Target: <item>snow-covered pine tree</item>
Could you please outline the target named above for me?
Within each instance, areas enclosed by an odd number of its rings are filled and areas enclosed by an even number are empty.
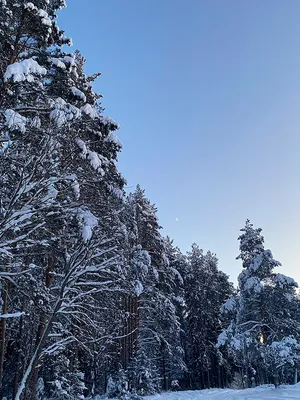
[[[159,230],[160,228],[155,212],[155,208],[145,196],[144,191],[138,186],[135,192],[128,196],[126,204],[126,223],[128,242],[131,248],[131,259],[129,263],[129,273],[128,277],[132,280],[133,285],[131,302],[132,308],[127,310],[133,314],[131,330],[133,332],[133,340],[129,345],[132,349],[128,349],[130,356],[127,368],[128,372],[129,385],[129,389],[135,389],[138,394],[154,393],[159,387],[156,358],[157,344],[157,335],[154,316],[156,308],[155,299],[158,276],[157,265],[155,259],[162,251],[163,245]]]
[[[54,44],[61,45],[69,42],[54,22],[55,11],[64,5],[59,1],[46,5],[47,2],[37,2],[37,6],[23,1],[2,1],[0,5],[0,114],[0,137],[2,145],[0,168],[1,190],[0,250],[1,258],[1,268],[0,277],[4,282],[3,301],[3,313],[15,316],[22,314],[9,305],[8,295],[16,286],[16,278],[29,274],[28,266],[33,265],[30,260],[30,253],[37,252],[49,245],[53,238],[45,232],[55,225],[55,207],[52,202],[56,192],[54,185],[60,181],[57,166],[57,149],[56,134],[49,123],[50,106],[45,96],[45,78],[48,71],[36,60],[43,57],[47,47]],[[0,383],[2,381],[2,375],[4,356],[6,349],[6,318],[2,317],[1,325]],[[54,217],[49,218],[50,207]],[[10,299],[14,293],[10,293]],[[20,325],[20,335],[22,330]]]
[[[215,255],[209,252],[205,255],[198,245],[194,244],[191,251],[188,254],[188,265],[185,277],[186,326],[187,332],[187,360],[189,375],[190,386],[193,388],[205,388],[222,386],[221,377],[221,367],[219,361],[219,356],[215,346],[221,329],[220,320],[220,307],[231,294],[233,289],[232,284],[229,283],[228,276],[217,269],[217,259]]]
[[[299,341],[299,322],[297,318],[297,305],[295,289],[298,285],[293,279],[272,271],[281,264],[273,258],[271,251],[264,249],[264,239],[261,233],[261,229],[255,229],[248,219],[240,237],[240,254],[237,259],[242,259],[244,268],[239,277],[239,290],[238,295],[229,299],[223,306],[224,313],[230,313],[229,326],[219,335],[218,346],[226,349],[227,353],[233,360],[243,377],[245,386],[249,386],[256,382],[257,384],[273,382],[277,384],[279,377],[274,368],[268,369],[268,365],[276,364],[276,361],[272,362],[272,355],[276,360],[276,352],[281,345],[294,343],[294,339]],[[284,362],[279,366],[284,369]],[[290,374],[287,379],[293,380]],[[296,349],[298,346],[289,346]]]
[[[99,115],[102,110],[97,101],[100,96],[93,92],[91,84],[97,75],[87,78],[83,72],[84,60],[78,51],[74,58],[75,78],[69,83],[68,98],[69,103],[74,102],[80,108],[82,117],[76,127],[76,136],[74,141],[65,143],[69,146],[68,152],[71,156],[66,167],[68,172],[68,176],[73,178],[78,201],[85,206],[79,208],[79,217],[84,229],[84,220],[85,210],[88,209],[91,216],[95,216],[98,221],[98,230],[107,237],[105,246],[110,252],[104,254],[105,259],[109,256],[115,259],[114,264],[109,266],[107,259],[107,268],[100,273],[97,280],[108,282],[114,280],[118,282],[114,290],[110,288],[93,293],[94,302],[87,300],[85,305],[88,309],[93,304],[93,313],[94,326],[89,323],[90,345],[91,356],[89,357],[83,352],[80,357],[82,366],[93,365],[89,367],[90,374],[88,390],[92,391],[96,389],[95,376],[103,376],[103,372],[108,373],[96,360],[101,348],[101,358],[106,348],[112,355],[112,348],[116,347],[116,343],[111,343],[113,336],[118,336],[121,321],[120,296],[122,292],[123,278],[121,250],[120,242],[121,236],[119,213],[123,203],[123,190],[124,180],[118,171],[116,165],[117,155],[121,148],[121,144],[113,132],[120,127],[110,118]],[[84,106],[81,105],[85,95]],[[99,249],[104,246],[98,243]],[[98,379],[98,386],[102,380]],[[71,172],[76,170],[76,175]],[[97,253],[101,256],[101,250]],[[104,381],[102,388],[106,386]],[[106,365],[112,364],[109,361]]]
[[[31,1],[1,1],[0,25],[1,66],[0,87],[1,97],[0,120],[1,142],[5,143],[1,152],[1,213],[0,228],[1,278],[5,284],[3,308],[6,316],[19,316],[23,313],[31,315],[30,323],[27,317],[21,318],[17,329],[15,320],[11,324],[10,335],[17,335],[6,338],[6,318],[1,319],[1,373],[5,353],[13,352],[17,357],[17,371],[12,382],[9,362],[6,366],[7,391],[12,391],[17,400],[26,389],[26,398],[34,398],[37,379],[37,368],[45,354],[53,354],[75,339],[78,343],[83,328],[89,325],[93,314],[79,311],[83,304],[95,307],[95,298],[104,286],[110,285],[119,267],[116,259],[115,242],[111,242],[112,233],[117,231],[117,208],[121,202],[123,179],[116,169],[115,161],[121,146],[113,132],[118,126],[115,122],[100,115],[101,110],[96,103],[98,97],[92,90],[91,83],[95,77],[88,78],[83,73],[83,58],[79,55],[65,54],[59,47],[69,41],[55,23],[55,12],[64,5],[63,1]],[[79,318],[81,329],[76,328]],[[26,373],[21,376],[24,364]],[[11,292],[8,302],[8,288]]]
[[[300,366],[299,360],[300,356],[300,330],[298,302],[298,295],[296,291],[298,285],[293,278],[288,277],[280,273],[273,273],[271,279],[264,287],[266,306],[265,312],[268,316],[268,325],[265,330],[265,337],[263,343],[265,349],[261,352],[262,358],[262,364],[266,369],[266,377],[276,385],[280,383],[297,383],[297,372]]]
[[[129,332],[133,331],[133,340],[128,342],[130,354],[128,368],[129,387],[137,389],[139,394],[151,393],[160,388],[170,388],[172,362],[180,364],[179,359],[183,355],[180,346],[180,326],[174,303],[174,289],[177,283],[179,273],[169,266],[169,261],[166,255],[166,245],[160,233],[160,228],[156,213],[156,209],[145,196],[144,191],[138,186],[135,192],[129,195],[126,204],[126,227],[128,243],[132,250],[132,258],[129,262],[129,271],[128,278],[132,280],[133,286],[131,302],[132,306],[128,311],[134,315]]]
[[[159,373],[163,379],[162,384],[163,390],[169,390],[174,386],[174,382],[181,382],[187,370],[185,360],[183,325],[184,315],[184,285],[183,276],[186,265],[186,259],[178,248],[174,247],[173,242],[169,237],[164,239],[164,252],[166,265],[161,268],[159,288],[162,298],[162,317],[160,325],[160,333],[162,338]]]
[[[84,382],[84,373],[78,371],[75,364],[75,366],[71,364],[70,358],[62,354],[56,354],[55,358],[51,357],[51,371],[43,370],[44,376],[43,382],[47,380],[46,387],[43,383],[43,396],[41,400],[47,399],[48,400],[82,400],[85,398],[84,393],[86,388]]]

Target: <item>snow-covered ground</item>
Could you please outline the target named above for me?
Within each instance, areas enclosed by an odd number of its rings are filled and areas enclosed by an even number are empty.
[[[241,390],[225,389],[212,389],[196,391],[186,391],[165,393],[146,397],[147,400],[265,400],[275,400],[288,399],[293,400],[300,399],[300,385],[298,384],[294,386],[283,386],[276,389],[270,386],[262,386],[252,389]]]

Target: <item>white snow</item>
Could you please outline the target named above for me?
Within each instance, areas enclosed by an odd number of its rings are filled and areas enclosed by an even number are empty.
[[[122,144],[118,137],[113,133],[111,131],[110,134],[105,138],[105,142],[108,142],[113,143],[118,147],[122,148]]]
[[[235,310],[237,306],[237,298],[236,296],[232,296],[222,305],[221,310],[222,311],[226,313],[227,312],[229,312]]]
[[[296,400],[300,399],[300,385],[299,383],[295,385],[284,385],[276,388],[272,385],[264,385],[254,388],[241,390],[233,389],[212,389],[181,391],[163,393],[144,397],[145,400],[280,400],[285,399]],[[96,396],[89,400],[105,400],[104,396]]]
[[[39,117],[37,116],[35,116],[30,122],[31,127],[37,128],[37,129],[41,127],[41,121]]]
[[[229,334],[228,330],[224,330],[223,333],[222,331],[218,337],[217,343],[217,347],[221,347],[225,345],[229,338],[228,337],[228,332]]]
[[[101,115],[100,120],[103,125],[112,125],[116,127],[116,129],[120,129],[120,125],[114,120],[111,117],[107,116],[102,116]]]
[[[103,176],[104,176],[105,173],[102,167],[101,155],[95,152],[90,150],[87,146],[84,141],[78,138],[77,140],[76,138],[76,143],[81,150],[82,151],[81,156],[84,160],[86,157],[89,161],[93,169],[94,169]]]
[[[58,194],[58,191],[53,184],[50,184],[48,187],[48,191],[47,195],[43,198],[43,201],[47,203],[48,202],[50,203],[54,201],[56,198]]]
[[[242,345],[241,341],[237,338],[236,337],[232,337],[231,342],[230,340],[230,345],[233,349],[237,350],[241,350],[242,349]]]
[[[152,268],[154,276],[157,281],[159,280],[159,274],[156,268],[154,267]]]
[[[37,15],[41,18],[42,22],[42,24],[47,25],[45,26],[51,27],[52,25],[51,19],[50,18],[46,11],[45,11],[41,9],[40,9],[37,11]]]
[[[271,251],[271,250],[268,249],[261,252],[254,257],[249,267],[249,269],[252,273],[253,272],[257,271],[260,266],[261,266],[264,259],[272,260],[273,265],[276,266],[281,266],[280,262],[273,259],[273,255]]]
[[[262,283],[260,281],[257,277],[249,277],[246,281],[244,287],[244,289],[250,291],[250,290],[254,290],[256,293],[260,293],[263,287]]]
[[[87,155],[88,151],[87,147],[84,141],[78,138],[77,140],[76,138],[76,143],[79,148],[80,148],[82,152],[81,155],[83,158]]]
[[[135,292],[136,296],[140,296],[142,293],[144,289],[144,288],[142,284],[138,279],[135,283]]]
[[[89,150],[88,153],[88,158],[92,167],[97,171],[101,172],[102,171],[104,172],[101,167],[102,165],[101,161],[97,153],[93,151]]]
[[[168,271],[170,271],[173,276],[176,277],[177,277],[177,278],[181,285],[182,284],[183,286],[184,281],[183,283],[183,279],[181,275],[177,269],[172,267],[168,267]],[[165,257],[167,258],[166,255]],[[169,263],[169,260],[168,261]]]
[[[8,219],[6,224],[4,226],[5,229],[10,229],[14,228],[16,229],[21,228],[24,222],[30,220],[33,215],[35,215],[35,214],[31,208],[25,205],[22,209],[14,212],[12,214]]]
[[[7,109],[4,114],[5,120],[5,124],[9,129],[13,130],[17,130],[21,132],[21,133],[25,133],[26,129],[26,118],[18,113],[11,109]]]
[[[31,2],[29,2],[25,4],[24,7],[26,9],[33,11],[33,10],[37,10],[37,7]]]
[[[79,200],[80,196],[80,186],[76,176],[75,175],[72,186],[76,200]]]
[[[72,87],[71,90],[73,95],[79,99],[84,101],[84,102],[86,101],[86,97],[84,93],[77,88],[76,87]]]
[[[298,285],[296,281],[292,278],[279,273],[277,273],[275,278],[275,282],[282,288],[285,286],[289,286],[298,287]]]
[[[0,319],[16,318],[20,317],[26,313],[23,312],[14,312],[16,313],[0,314]]]
[[[291,365],[294,365],[294,359],[298,360],[299,358],[298,351],[299,353],[300,347],[300,346],[295,338],[288,336],[289,337],[285,337],[280,341],[276,342],[272,342],[272,343],[269,347],[269,351],[275,352],[277,356],[277,360],[280,359],[279,365],[287,362]]]
[[[70,64],[71,67],[72,65],[72,67],[76,65],[75,58],[74,56],[64,56],[62,60],[65,63]]]
[[[113,195],[117,198],[122,200],[124,198],[124,194],[122,190],[118,188],[111,185],[107,185],[108,188],[112,194]]]
[[[14,82],[19,82],[23,81],[34,82],[34,74],[39,75],[45,75],[47,71],[37,63],[34,59],[30,58],[31,59],[26,59],[20,62],[14,63],[8,66],[4,75],[4,81],[7,81],[12,78]]]
[[[263,258],[264,252],[260,252],[262,253],[257,254],[253,259],[249,267],[249,270],[255,272],[261,265]]]
[[[254,388],[242,390],[228,389],[209,389],[193,391],[182,391],[165,393],[144,397],[148,400],[274,400],[289,399],[293,400],[300,399],[300,386],[299,384],[292,386],[288,386],[286,385],[275,389],[273,385],[265,385]],[[98,400],[97,397],[93,400]]]
[[[70,46],[73,46],[73,43],[71,38],[66,36],[66,35],[62,33],[59,38],[60,38],[61,41],[66,42],[68,42],[66,43]]]
[[[149,254],[146,250],[142,250],[142,246],[141,245],[137,245],[136,247],[136,251],[134,253],[133,258],[133,262],[136,268],[137,267],[139,269],[142,274],[143,275],[144,275],[148,274],[149,268],[151,264],[151,258]]]
[[[78,219],[82,227],[82,237],[85,242],[89,241],[92,237],[93,230],[98,224],[98,220],[94,214],[88,209],[83,209],[83,208],[79,210]]]
[[[285,293],[284,296],[290,303],[293,299],[293,295],[289,293]]]
[[[56,58],[52,57],[47,60],[57,67],[64,70],[66,69],[66,65],[58,58]]]
[[[84,105],[86,106],[81,107],[81,111],[86,115],[93,119],[95,119],[97,117],[97,113],[95,109],[89,104]]]
[[[67,103],[62,99],[61,98],[57,98],[55,102],[53,104],[53,108],[50,114],[50,119],[55,123],[57,127],[61,127],[74,119],[77,119],[81,117],[81,113],[79,109],[71,104]]]

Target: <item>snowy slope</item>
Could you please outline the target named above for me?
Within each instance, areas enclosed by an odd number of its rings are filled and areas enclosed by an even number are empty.
[[[146,400],[265,400],[275,400],[288,399],[293,400],[300,399],[300,388],[299,384],[294,386],[283,386],[277,389],[269,386],[261,386],[257,388],[244,390],[222,389],[213,389],[197,391],[189,391],[165,393],[158,395],[148,396]]]

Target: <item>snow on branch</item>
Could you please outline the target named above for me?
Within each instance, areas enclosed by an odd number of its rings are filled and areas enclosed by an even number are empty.
[[[14,63],[8,66],[4,75],[4,80],[5,82],[11,79],[15,82],[19,82],[23,81],[34,82],[34,75],[44,75],[47,73],[46,69],[40,66],[34,59],[30,58],[31,59],[26,59],[22,61]]]
[[[23,312],[16,312],[14,313],[0,314],[0,319],[16,318],[18,318],[26,314]]]
[[[89,241],[92,237],[93,230],[98,224],[98,220],[95,216],[91,211],[87,209],[81,208],[78,213],[78,217],[77,217],[82,227],[82,237],[85,242]]]
[[[17,112],[11,109],[7,109],[4,114],[5,120],[5,126],[6,126],[11,130],[16,130],[22,132],[20,133],[25,133],[26,129],[26,123],[27,121],[26,117],[22,116]]]

